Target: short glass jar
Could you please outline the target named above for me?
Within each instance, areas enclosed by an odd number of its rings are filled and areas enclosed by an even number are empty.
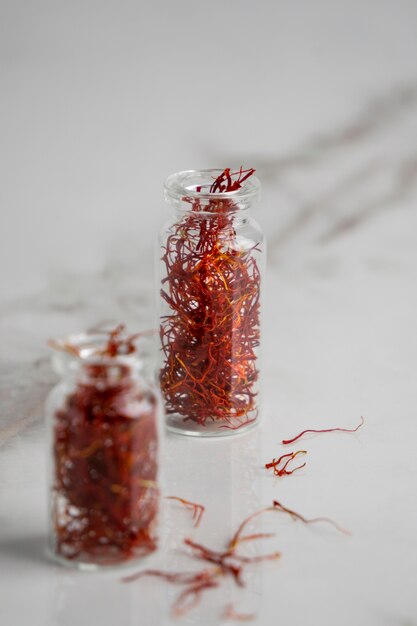
[[[251,173],[214,170],[192,170],[173,174],[165,181],[165,198],[174,210],[174,215],[161,232],[157,247],[160,341],[160,386],[165,405],[166,425],[169,430],[186,435],[207,436],[230,435],[253,427],[259,421],[259,357],[262,277],[265,263],[265,243],[261,229],[250,215],[250,209],[260,194],[260,182]],[[236,189],[224,192],[229,182]]]
[[[157,525],[159,505],[158,464],[158,427],[160,404],[158,394],[143,372],[143,363],[135,353],[120,354],[118,349],[106,353],[107,347],[102,335],[78,334],[53,344],[56,349],[53,360],[54,368],[63,380],[50,392],[47,402],[47,422],[49,453],[50,548],[55,558],[66,564],[86,569],[129,563],[153,552],[157,546]]]

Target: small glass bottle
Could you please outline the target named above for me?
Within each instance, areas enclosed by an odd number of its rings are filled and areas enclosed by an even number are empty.
[[[232,172],[228,170],[193,170],[172,174],[165,182],[165,198],[174,210],[174,214],[161,233],[158,245],[158,304],[160,331],[160,385],[165,406],[166,424],[169,430],[187,435],[216,436],[239,433],[255,425],[259,419],[259,356],[262,276],[265,262],[265,244],[262,232],[250,215],[250,209],[260,193],[260,183],[251,170]]]
[[[131,562],[153,552],[157,546],[157,524],[159,504],[158,465],[158,436],[159,404],[158,394],[143,373],[143,364],[135,353],[132,339],[121,340],[120,328],[110,334],[111,339],[107,342],[103,340],[103,335],[80,334],[52,343],[56,350],[53,361],[55,369],[63,379],[51,392],[47,401],[47,427],[51,461],[49,471],[50,529],[50,547],[55,558],[66,564],[88,569]]]

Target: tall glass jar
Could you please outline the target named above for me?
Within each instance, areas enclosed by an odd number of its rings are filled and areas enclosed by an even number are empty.
[[[247,175],[241,185],[234,183],[235,191],[224,191],[226,186],[213,181],[226,180],[232,183],[242,178],[242,171],[199,170],[178,172],[165,181],[165,198],[175,212],[161,233],[158,245],[158,278],[160,338],[160,382],[168,429],[185,435],[208,436],[230,435],[253,427],[259,421],[259,359],[262,275],[265,261],[265,243],[261,229],[250,215],[250,209],[260,193],[260,183],[253,175]]]
[[[143,374],[143,365],[135,353],[119,354],[118,350],[108,351],[103,343],[103,335],[78,334],[54,343],[57,350],[52,363],[62,380],[51,392],[47,401],[47,419],[48,441],[51,461],[49,465],[50,547],[55,558],[66,564],[88,569],[131,562],[153,552],[157,546],[157,523],[159,504],[158,465],[158,431],[159,405],[158,394]]]

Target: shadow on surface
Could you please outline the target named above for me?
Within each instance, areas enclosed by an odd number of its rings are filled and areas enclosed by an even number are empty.
[[[0,553],[1,559],[12,561],[15,560],[39,564],[47,565],[49,561],[46,548],[46,536],[40,534],[26,537],[16,537],[0,539]]]

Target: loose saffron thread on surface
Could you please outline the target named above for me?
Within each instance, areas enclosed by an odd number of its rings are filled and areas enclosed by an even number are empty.
[[[337,523],[331,519],[326,517],[321,517],[313,518],[309,519],[300,514],[295,511],[283,506],[279,501],[273,500],[273,508],[280,511],[284,512],[288,514],[294,519],[302,521],[305,524],[312,524],[324,522],[332,525],[336,529],[340,532],[347,535],[351,535],[351,532],[347,530],[342,527]]]
[[[272,536],[268,533],[258,533],[241,537],[241,533],[248,523],[257,516],[267,511],[273,511],[274,507],[268,507],[252,514],[242,522],[237,531],[228,544],[225,551],[216,551],[186,538],[183,543],[191,549],[191,554],[198,559],[213,565],[212,569],[205,569],[195,573],[189,572],[167,572],[160,570],[144,570],[122,579],[123,582],[131,582],[146,576],[158,577],[171,584],[178,585],[184,585],[185,587],[172,606],[172,612],[174,616],[179,616],[187,612],[199,602],[201,595],[205,590],[219,586],[219,579],[229,574],[241,588],[245,585],[242,576],[245,566],[265,561],[275,560],[281,557],[279,552],[248,557],[236,553],[237,546],[241,543]]]
[[[203,592],[209,589],[218,588],[220,583],[214,575],[202,580],[191,584],[182,591],[172,606],[172,612],[174,617],[180,617],[196,606],[200,600]],[[192,600],[188,601],[189,597]]]
[[[195,527],[198,527],[202,519],[205,509],[203,505],[189,501],[179,497],[173,496],[166,496],[165,499],[178,501],[182,504],[187,508],[192,511],[192,519],[193,517]]]
[[[217,567],[210,570],[206,569],[196,572],[167,572],[160,570],[144,570],[135,574],[123,578],[121,582],[131,582],[147,576],[160,578],[171,584],[176,585],[184,586],[184,588],[175,601],[171,608],[172,614],[176,617],[183,615],[197,605],[201,597],[201,594],[206,590],[219,587],[219,577],[224,576],[224,572],[221,568]]]
[[[237,612],[234,608],[232,604],[227,604],[222,614],[222,618],[228,620],[245,622],[246,621],[250,621],[254,620],[256,616],[255,614],[243,613]]]
[[[175,617],[179,617],[189,611],[199,602],[201,595],[205,590],[218,587],[219,583],[217,579],[221,572],[216,568],[209,570],[204,570],[197,572],[166,572],[159,570],[145,570],[126,577],[121,580],[124,582],[131,582],[146,576],[163,578],[168,583],[176,585],[184,585],[185,589],[179,594],[172,607],[172,612]]]
[[[160,382],[167,415],[174,414],[204,426],[208,420],[224,423],[219,427],[236,430],[256,420],[252,413],[256,408],[258,370],[256,364],[256,350],[259,346],[260,288],[260,274],[255,253],[260,252],[256,245],[246,249],[239,245],[234,227],[234,216],[239,207],[237,198],[225,198],[223,194],[238,190],[256,170],[250,169],[233,172],[227,167],[211,184],[208,196],[186,197],[182,199],[191,204],[191,210],[174,225],[165,245],[162,260],[165,266],[165,275],[162,281],[161,296],[168,308],[166,314],[161,317],[160,333],[163,361],[160,373]],[[202,186],[196,188],[197,193],[203,191]]]
[[[300,465],[291,470],[287,469],[288,465],[298,456],[302,454],[307,454],[307,451],[303,450],[298,451],[293,453],[285,454],[278,458],[279,459],[274,459],[270,462],[265,464],[265,469],[273,469],[275,475],[281,477],[285,475],[290,475],[301,468],[305,467],[306,463]],[[280,464],[284,461],[283,465]]]
[[[147,569],[122,578],[122,582],[132,582],[146,576],[162,578],[163,579],[170,583],[180,585],[194,583],[205,578],[213,573],[211,570],[203,570],[199,572],[166,572],[162,570]]]
[[[144,570],[124,578],[122,582],[130,582],[146,576],[152,576],[159,577],[174,585],[184,585],[185,587],[174,603],[172,611],[175,616],[183,615],[197,604],[204,590],[218,587],[220,578],[229,575],[233,578],[237,585],[241,587],[246,586],[242,577],[245,565],[278,559],[282,555],[278,552],[270,553],[248,557],[237,553],[237,548],[241,543],[274,536],[270,533],[256,533],[245,535],[243,534],[248,524],[256,518],[268,512],[283,512],[307,524],[322,522],[327,522],[343,533],[351,534],[330,519],[324,517],[309,519],[289,508],[274,500],[271,506],[265,507],[251,514],[243,520],[228,543],[225,551],[215,551],[188,538],[184,539],[184,544],[191,549],[191,554],[198,559],[213,565],[212,569],[204,569],[195,573],[191,572],[165,572],[161,570]],[[235,614],[243,616],[245,614]]]
[[[246,535],[239,537],[238,541],[234,544],[236,545],[241,543],[255,540],[259,539],[270,538],[276,535],[274,534],[276,533],[253,533],[255,534]]]
[[[244,586],[241,576],[242,574],[242,564],[232,561],[233,553],[228,552],[218,552],[197,543],[186,537],[184,544],[191,548],[193,555],[197,558],[206,561],[215,565],[225,574],[230,574],[234,579],[238,586]]]
[[[242,536],[242,534],[247,525],[255,518],[265,513],[266,512],[274,510],[273,507],[266,507],[257,511],[256,511],[243,520],[229,542],[228,547],[228,551],[234,551],[239,543],[249,540],[251,536],[255,538],[261,538],[268,537],[273,535],[262,533],[254,535],[250,535]]]
[[[353,433],[358,431],[363,425],[365,420],[361,415],[361,421],[359,425],[352,429],[346,428],[340,428],[318,429],[307,429],[303,431],[295,437],[291,439],[282,440],[282,444],[287,445],[293,443],[308,433],[319,433],[340,432],[344,432]]]
[[[235,579],[236,583],[240,586],[244,586],[241,576],[242,570],[242,564],[255,563],[264,561],[277,559],[281,556],[279,552],[276,552],[248,557],[236,553],[236,548],[237,544],[232,548],[229,546],[227,550],[222,552],[218,552],[199,544],[188,538],[183,542],[192,549],[193,553],[196,557],[212,563],[223,569],[225,573],[230,573]],[[254,535],[251,540],[258,539],[262,535]]]

